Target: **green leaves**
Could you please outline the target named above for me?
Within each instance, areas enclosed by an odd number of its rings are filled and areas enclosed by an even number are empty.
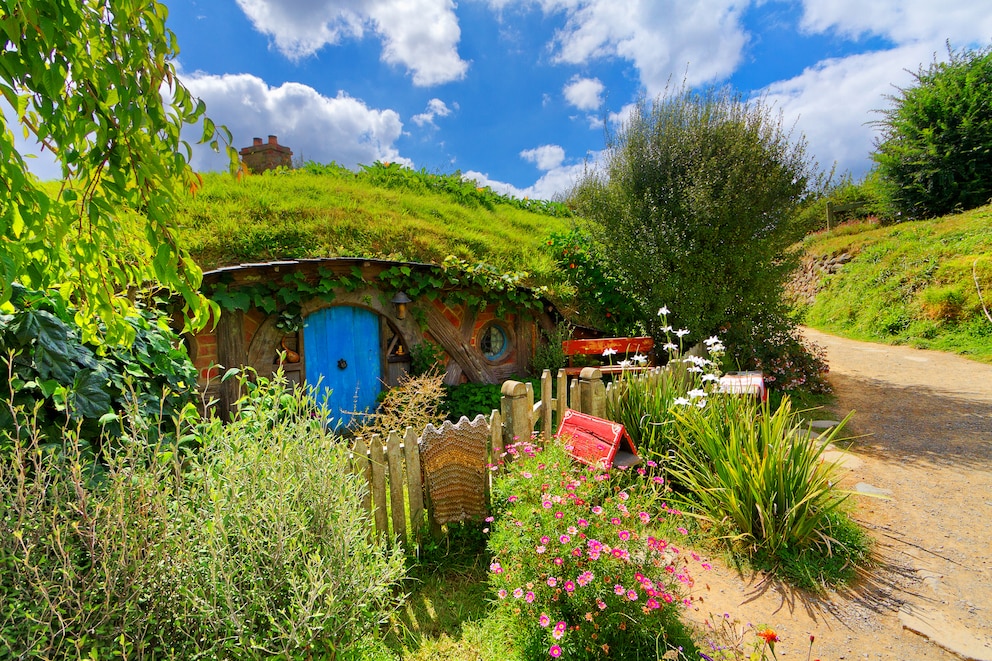
[[[3,118],[3,128],[14,125],[46,146],[63,166],[61,187],[45,186],[29,173],[9,131],[0,132],[0,179],[9,183],[0,190],[0,234],[4,241],[0,278],[0,303],[9,299],[15,281],[37,288],[58,288],[63,298],[81,307],[84,337],[95,337],[100,322],[110,342],[133,337],[124,317],[134,308],[123,293],[131,285],[153,281],[180,294],[192,318],[202,323],[207,302],[195,292],[200,273],[176,239],[175,194],[191,185],[193,173],[182,154],[181,126],[203,120],[203,141],[214,140],[217,133],[228,135],[203,117],[204,106],[177,81],[173,61],[178,52],[173,33],[165,27],[166,8],[162,3],[113,0],[53,3],[41,0],[15,0],[0,7],[0,40],[17,46],[0,50],[0,90],[15,112]]]
[[[986,204],[992,195],[992,114],[989,110],[992,99],[992,46],[979,50],[949,51],[947,62],[933,61],[929,67],[919,69],[915,84],[890,97],[891,107],[881,111],[882,119],[876,123],[882,134],[872,158],[877,163],[885,197],[893,215],[901,220],[934,217],[957,210],[966,210]]]

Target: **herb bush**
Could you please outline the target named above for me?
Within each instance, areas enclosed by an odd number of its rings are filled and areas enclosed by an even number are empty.
[[[823,449],[840,433],[847,419],[819,440],[811,439],[787,397],[776,410],[739,395],[711,397],[704,408],[687,407],[675,413],[679,439],[678,449],[668,466],[673,483],[681,492],[681,499],[711,527],[711,531],[733,548],[757,557],[782,558],[807,549],[815,549],[820,555],[845,554],[845,546],[838,541],[836,533],[838,508],[847,496],[836,489],[836,465],[822,462]]]
[[[688,564],[696,555],[682,551],[677,541],[686,530],[679,527],[678,513],[664,503],[663,480],[640,471],[606,471],[573,463],[561,442],[555,441],[544,449],[524,442],[507,448],[505,469],[496,473],[493,483],[494,518],[489,545],[493,558],[490,568],[490,584],[497,597],[497,615],[511,622],[524,658],[539,659],[559,656],[572,659],[602,658],[622,651],[624,658],[659,658],[668,650],[693,646],[679,620],[679,610],[690,603],[684,596],[684,587],[692,583]]]
[[[99,482],[88,481],[81,467],[82,441],[71,426],[64,430],[60,449],[48,448],[36,427],[19,436],[0,431],[11,450],[0,461],[0,637],[15,658],[129,657],[216,658],[324,658],[348,653],[355,645],[367,643],[401,598],[395,588],[405,569],[401,548],[379,544],[362,504],[364,481],[352,473],[347,446],[324,428],[325,417],[303,390],[288,390],[285,379],[245,381],[237,415],[229,425],[212,419],[182,433],[197,437],[199,452],[168,451],[145,441],[146,427],[130,428],[131,441],[106,457],[106,472]]]

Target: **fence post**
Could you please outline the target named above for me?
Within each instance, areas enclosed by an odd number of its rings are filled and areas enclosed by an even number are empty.
[[[424,514],[423,481],[420,459],[418,436],[412,428],[408,426],[404,438],[404,449],[409,499],[411,531],[413,543],[419,545],[421,541]]]
[[[388,537],[388,520],[386,500],[386,463],[381,437],[375,433],[369,441],[372,476],[371,486],[375,525],[377,532],[384,541]]]
[[[406,508],[404,500],[403,485],[403,460],[401,452],[401,438],[399,432],[391,431],[387,438],[386,452],[389,482],[389,496],[393,537],[398,538],[405,549],[410,550],[407,541]]]
[[[553,402],[551,373],[547,369],[543,371],[541,378],[541,395],[542,405],[541,414],[542,438],[545,443],[550,439],[553,433],[552,424],[552,406]]]
[[[605,401],[606,393],[601,370],[593,367],[586,367],[580,372],[579,383],[579,392],[581,412],[601,418],[605,416]]]
[[[556,422],[559,426],[568,407],[568,376],[563,368],[558,371],[556,379],[556,390],[557,394],[556,403]]]
[[[518,440],[529,440],[531,435],[532,427],[530,419],[531,411],[528,404],[527,389],[525,384],[512,380],[504,382],[501,391],[501,416],[503,420],[503,440],[505,446],[511,444]]]

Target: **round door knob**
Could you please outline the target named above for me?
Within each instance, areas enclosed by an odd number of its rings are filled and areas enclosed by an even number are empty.
[[[339,369],[343,370],[347,368],[348,364],[346,360],[342,358],[337,361],[337,365]]]

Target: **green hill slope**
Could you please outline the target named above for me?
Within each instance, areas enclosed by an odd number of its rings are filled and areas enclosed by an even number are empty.
[[[353,256],[439,263],[450,254],[471,262],[484,262],[508,272],[527,271],[527,284],[552,286],[558,281],[553,261],[544,248],[549,234],[566,230],[571,223],[568,208],[558,203],[512,198],[461,180],[457,175],[435,175],[378,163],[355,172],[336,166],[307,165],[303,169],[249,176],[239,180],[225,174],[205,174],[202,189],[183,200],[179,220],[187,247],[204,270],[234,264],[292,258]]]
[[[803,322],[813,327],[857,339],[951,351],[985,362],[992,362],[992,322],[987,317],[981,301],[992,312],[992,205],[934,220],[909,222],[883,227],[867,223],[851,223],[807,237],[801,245],[804,267],[793,282],[793,293]]]

